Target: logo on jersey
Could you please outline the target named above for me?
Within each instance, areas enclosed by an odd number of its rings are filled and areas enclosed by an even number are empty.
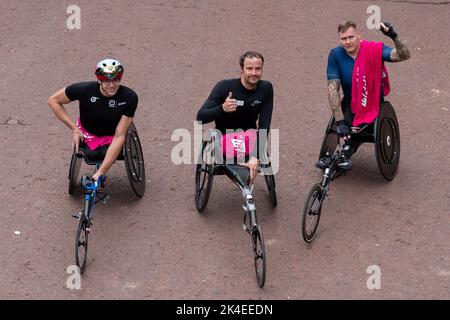
[[[262,103],[261,102],[260,100],[256,100],[252,102],[251,105],[251,106],[255,106]]]
[[[109,100],[109,107],[114,108],[116,107],[116,101],[114,100]]]
[[[245,153],[246,151],[244,140],[240,139],[231,139],[233,146],[236,151]]]
[[[94,96],[93,95],[90,99],[91,102],[95,103],[99,98]]]
[[[125,102],[120,102],[119,101],[118,106],[124,105],[127,103]]]

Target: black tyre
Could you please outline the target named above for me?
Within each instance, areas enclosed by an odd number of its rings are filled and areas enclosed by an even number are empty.
[[[320,184],[314,185],[309,194],[304,207],[302,218],[302,234],[304,241],[310,243],[314,238],[317,232],[318,227],[322,208],[323,199],[324,195]]]
[[[259,225],[251,231],[252,245],[254,259],[256,276],[258,285],[261,289],[265,284],[266,272],[266,257],[265,246],[263,236]]]
[[[69,171],[69,178],[68,195],[72,195],[78,180],[82,159],[82,155],[74,153],[73,153],[71,157],[71,159]]]
[[[329,155],[333,155],[338,143],[338,137],[336,133],[336,123],[333,116],[332,115],[327,126],[321,147],[319,155],[319,160],[324,157],[328,153]]]
[[[275,180],[273,175],[264,175],[266,183],[270,198],[271,204],[272,202],[272,206],[274,209],[277,205],[277,198],[275,184]]]
[[[88,222],[84,214],[80,214],[75,240],[75,254],[76,264],[80,269],[80,273],[83,274],[86,265],[88,245],[88,237],[89,233],[88,226]]]
[[[132,122],[128,129],[126,138],[124,146],[124,160],[128,178],[131,186],[134,192],[138,197],[142,197],[144,195],[146,182],[145,177],[145,168],[143,154],[141,145],[134,122],[133,124]]]
[[[203,141],[201,149],[201,156],[200,163],[196,165],[195,180],[195,202],[198,212],[202,212],[205,208],[208,202],[210,195],[212,187],[213,179],[213,164],[208,164],[207,149],[208,143],[204,142]]]
[[[390,181],[396,176],[400,158],[400,135],[398,123],[395,111],[391,104],[386,101],[381,105],[380,112],[377,119],[375,133],[376,131],[375,146],[376,159],[381,174],[386,180]]]

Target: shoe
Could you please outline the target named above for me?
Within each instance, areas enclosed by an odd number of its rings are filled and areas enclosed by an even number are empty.
[[[347,172],[351,170],[352,168],[352,161],[347,159],[343,158],[340,163],[337,164],[337,170],[341,172]]]

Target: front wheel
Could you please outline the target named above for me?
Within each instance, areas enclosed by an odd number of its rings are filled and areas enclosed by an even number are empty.
[[[260,226],[258,226],[251,231],[252,245],[254,258],[255,268],[258,286],[261,288],[265,285],[266,269],[266,257],[264,241]]]
[[[320,184],[315,184],[311,190],[306,201],[302,216],[302,234],[304,241],[308,243],[312,242],[316,234],[318,228],[322,207],[323,199],[325,195]]]
[[[75,254],[76,264],[80,269],[80,273],[83,274],[85,267],[87,258],[88,240],[89,230],[88,225],[88,221],[84,213],[79,216],[79,221],[76,233],[75,246]]]

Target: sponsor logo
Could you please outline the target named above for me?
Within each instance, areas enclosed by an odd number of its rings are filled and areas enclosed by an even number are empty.
[[[262,103],[260,100],[256,100],[252,102],[251,105],[251,106],[255,106]]]
[[[116,101],[114,100],[109,100],[109,107],[114,108],[116,107]]]
[[[236,151],[245,153],[246,150],[244,140],[240,139],[231,139],[233,146]]]
[[[125,102],[120,102],[119,101],[118,106],[124,105],[127,103]]]
[[[95,103],[99,98],[94,96],[93,95],[90,99],[91,102]]]

